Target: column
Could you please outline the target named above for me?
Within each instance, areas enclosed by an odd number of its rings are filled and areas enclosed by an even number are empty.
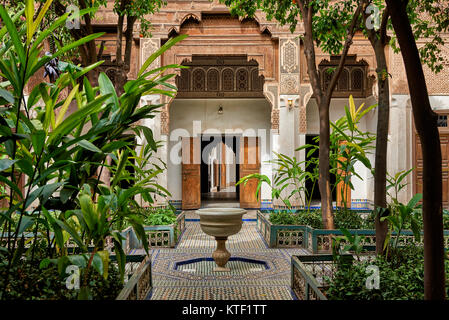
[[[301,154],[296,154],[295,150],[306,140],[299,133],[300,95],[300,87],[299,38],[282,38],[279,40],[280,52],[279,58],[280,82],[279,109],[279,152],[290,157],[296,157],[299,162]],[[293,206],[300,206],[299,197],[296,197],[289,200]],[[285,195],[290,194],[294,186],[285,190]]]
[[[154,139],[156,141],[160,141],[162,145],[152,157],[151,162],[160,164],[162,160],[166,165],[169,160],[167,150],[168,136],[164,129],[164,116],[165,106],[163,106],[153,119],[144,119],[140,125],[146,126],[152,130]],[[157,50],[160,48],[160,38],[140,38],[140,66]],[[142,96],[141,101],[141,106],[148,105],[157,105],[165,102],[161,95],[157,94],[155,95],[150,95]],[[166,170],[157,177],[157,183],[167,189],[167,170]],[[152,62],[152,64],[146,69],[149,70],[154,69],[161,66],[160,56]],[[155,199],[158,204],[162,204],[167,200],[157,195]],[[138,138],[138,144],[146,144],[145,138],[141,139]],[[145,206],[149,205],[140,199],[141,205]]]
[[[394,176],[398,172],[412,168],[412,146],[414,131],[413,133],[410,99],[409,95],[393,95],[391,99],[390,114],[390,122],[388,140],[388,158],[387,169],[388,173]],[[409,184],[405,190],[400,193],[398,200],[405,203],[412,197],[413,183],[412,174],[410,174],[405,182]]]

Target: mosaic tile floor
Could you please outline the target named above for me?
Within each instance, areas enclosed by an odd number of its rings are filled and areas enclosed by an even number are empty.
[[[227,242],[227,247],[232,257],[227,266],[231,268],[231,272],[213,272],[214,262],[210,260],[216,244],[214,239],[201,231],[198,221],[186,221],[186,228],[176,248],[172,249],[152,249],[152,265],[153,289],[150,296],[150,300],[289,300],[293,299],[290,287],[290,257],[294,254],[307,253],[302,249],[269,249],[257,229],[255,221],[244,221],[242,229],[238,234],[230,237]],[[198,218],[192,211],[186,218],[194,220]],[[253,213],[249,212],[249,220]]]

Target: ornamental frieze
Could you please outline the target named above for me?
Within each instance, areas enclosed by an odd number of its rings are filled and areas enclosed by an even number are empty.
[[[248,61],[247,55],[231,56],[197,56],[193,55],[191,61],[184,62],[183,65],[190,68],[180,70],[180,75],[176,76],[175,81],[178,89],[177,98],[264,98],[263,91],[264,77],[259,74],[259,70],[258,63],[253,60]]]

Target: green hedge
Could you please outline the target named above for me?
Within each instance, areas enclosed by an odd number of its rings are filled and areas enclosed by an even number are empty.
[[[353,266],[349,268],[340,268],[334,275],[333,279],[328,279],[329,287],[326,291],[327,298],[331,300],[422,300],[424,297],[424,260],[422,247],[409,246],[392,251],[388,258],[378,256],[372,261],[354,262]],[[369,275],[366,268],[370,265],[375,265],[379,267],[380,277],[379,289],[373,289],[371,290],[366,287],[366,280]],[[449,273],[449,265],[446,263],[446,272]]]
[[[274,225],[307,225],[317,229],[322,229],[323,227],[321,210],[319,209],[309,211],[303,210],[295,212],[283,210],[281,211],[274,211],[270,212],[270,222]],[[373,229],[374,220],[370,220],[372,213],[365,221],[357,211],[349,210],[338,210],[334,212],[334,221],[336,229],[344,228],[349,229]]]

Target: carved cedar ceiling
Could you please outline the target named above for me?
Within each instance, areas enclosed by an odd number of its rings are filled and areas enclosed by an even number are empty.
[[[178,87],[177,98],[264,98],[263,90],[264,80],[264,76],[259,74],[259,66],[256,60],[252,60],[248,61],[247,55],[225,55],[221,56],[203,55],[193,55],[192,60],[181,64],[190,68],[185,69],[181,69],[180,75],[176,76],[176,86]]]
[[[337,97],[345,98],[352,94],[356,98],[366,98],[372,94],[372,88],[374,79],[368,76],[369,66],[367,62],[363,60],[357,61],[357,55],[349,55],[346,59],[345,65],[333,94],[333,97]],[[334,70],[339,66],[340,56],[331,56],[330,60],[323,60],[319,65],[319,70],[322,87],[327,90],[333,75]]]

